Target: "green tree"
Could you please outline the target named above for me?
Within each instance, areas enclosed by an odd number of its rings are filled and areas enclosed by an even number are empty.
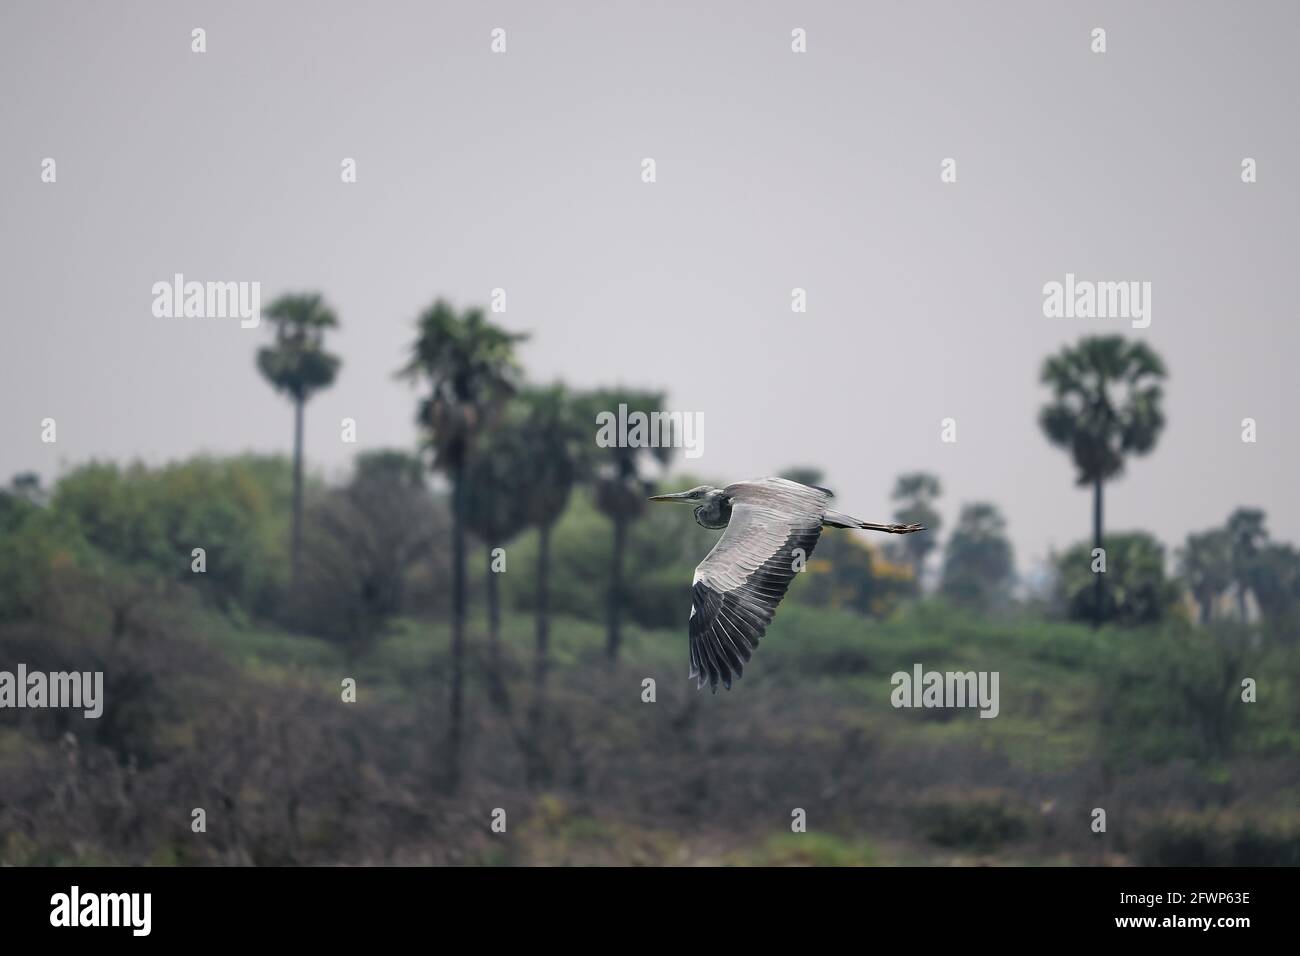
[[[523,530],[527,519],[526,500],[530,484],[529,449],[523,423],[517,415],[507,412],[502,421],[482,435],[466,466],[465,491],[465,517],[467,529],[484,544],[486,553],[486,587],[490,673],[489,685],[497,704],[504,702],[501,668],[500,637],[500,594],[498,573],[494,568],[494,552],[506,544]]]
[[[898,559],[909,565],[919,588],[922,582],[925,560],[937,545],[937,536],[943,522],[933,503],[942,493],[942,486],[937,476],[924,472],[913,472],[900,475],[897,479],[891,497],[899,505],[894,512],[894,521],[907,524],[919,523],[927,529],[927,533],[904,535],[890,545]]]
[[[60,603],[59,571],[85,563],[89,549],[73,516],[44,505],[47,495],[39,489],[39,481],[24,473],[14,477],[7,489],[0,489],[0,622],[41,617]]]
[[[521,397],[525,412],[524,424],[529,452],[530,483],[525,499],[528,523],[538,529],[538,549],[535,599],[536,611],[536,647],[534,671],[534,700],[540,703],[544,698],[549,662],[551,542],[554,526],[566,509],[575,484],[581,476],[588,433],[576,415],[571,398],[563,387],[558,385],[526,390]]]
[[[959,604],[986,609],[1004,604],[1009,600],[1015,574],[1012,548],[1005,534],[1005,521],[996,507],[989,503],[977,502],[963,506],[957,523],[946,545],[941,590],[945,597]]]
[[[823,534],[819,540],[814,554],[808,557],[803,578],[794,589],[790,600],[810,606],[850,609],[864,615],[872,615],[884,611],[886,593],[876,578],[877,555],[864,536],[843,531]]]
[[[820,537],[815,553],[807,562],[807,581],[796,588],[790,600],[816,607],[848,608],[864,615],[883,617],[891,613],[901,599],[915,592],[916,584],[914,570],[899,551],[873,546],[867,536],[844,532],[831,532]],[[810,486],[825,486],[824,472],[813,466],[795,466],[781,472],[781,477]],[[692,552],[692,563],[699,560],[696,552]]]
[[[531,700],[526,725],[514,730],[525,759],[525,772],[530,783],[547,783],[550,779],[547,680],[550,668],[550,587],[553,529],[565,510],[578,477],[590,433],[576,417],[571,400],[562,385],[524,388],[511,403],[502,432],[512,449],[513,471],[502,490],[512,498],[509,508],[515,532],[528,525],[538,530],[534,593],[535,637]],[[503,688],[498,688],[498,696],[508,705]]]
[[[347,486],[315,497],[307,512],[305,539],[309,545],[304,554],[297,615],[313,632],[339,643],[353,662],[381,636],[391,618],[403,610],[408,567],[422,555],[426,554],[435,534],[434,502],[428,490],[423,465],[416,456],[395,449],[358,454],[353,478]]]
[[[1259,556],[1268,539],[1268,533],[1265,527],[1266,519],[1263,510],[1251,508],[1238,508],[1228,518],[1226,528],[1230,550],[1232,576],[1235,587],[1240,619],[1244,622],[1248,619],[1248,594],[1251,590]]]
[[[1272,631],[1293,640],[1300,629],[1300,555],[1292,545],[1281,543],[1270,543],[1263,546],[1256,559],[1252,579],[1252,586],[1263,617]]]
[[[1068,347],[1045,361],[1040,380],[1052,389],[1052,401],[1040,411],[1039,423],[1052,444],[1069,450],[1077,470],[1077,484],[1093,488],[1093,547],[1103,547],[1103,484],[1121,474],[1128,454],[1145,454],[1154,447],[1164,423],[1161,383],[1167,375],[1159,356],[1144,343],[1126,340],[1121,336],[1085,337],[1073,348]],[[1099,615],[1105,606],[1103,575],[1095,575],[1093,605]]]
[[[293,497],[290,556],[291,588],[297,584],[301,554],[302,512],[303,424],[305,404],[314,393],[329,386],[336,378],[342,360],[324,349],[324,332],[338,327],[337,316],[318,293],[282,295],[273,302],[265,314],[275,334],[275,344],[258,350],[257,367],[274,389],[287,395],[294,405]]]
[[[433,453],[433,467],[447,476],[452,486],[452,563],[453,571],[450,717],[448,730],[447,783],[450,790],[459,785],[461,744],[463,735],[464,641],[466,601],[466,468],[477,437],[492,422],[515,389],[519,369],[514,354],[515,345],[526,337],[490,324],[481,309],[472,308],[460,313],[450,304],[440,298],[417,318],[417,334],[407,363],[398,375],[424,385],[428,392],[418,405],[417,423],[427,430],[427,438]]]
[[[1155,538],[1143,531],[1107,535],[1103,545],[1106,557],[1105,571],[1092,572],[1091,546],[1085,542],[1076,544],[1059,557],[1057,563],[1059,596],[1070,619],[1085,621],[1111,620],[1126,625],[1139,625],[1162,620],[1179,601],[1179,588],[1166,577],[1164,549]],[[1097,592],[1094,586],[1094,578],[1104,575],[1108,580],[1103,594],[1106,605],[1098,610],[1095,604]]]
[[[671,446],[662,440],[653,446],[622,440],[603,448],[595,442],[603,415],[619,416],[620,405],[626,406],[628,415],[638,411],[647,415],[663,410],[664,398],[662,393],[615,388],[595,390],[579,396],[576,402],[579,420],[591,429],[592,441],[586,445],[589,457],[585,471],[593,486],[597,508],[612,522],[613,542],[607,603],[607,657],[612,661],[617,659],[621,643],[621,619],[625,601],[623,575],[629,528],[644,513],[652,484],[641,475],[641,463],[648,459],[665,464],[671,453]]]
[[[40,488],[39,478],[33,474],[23,473],[13,477],[8,487],[0,489],[0,534],[7,533],[18,527],[24,519],[37,509],[45,497]]]
[[[1226,529],[1212,529],[1202,532],[1189,534],[1183,547],[1179,552],[1179,573],[1198,605],[1201,624],[1207,625],[1211,622],[1215,603],[1221,594],[1230,587],[1233,581],[1233,569],[1230,537]]]
[[[66,474],[57,484],[50,508],[75,520],[84,539],[100,558],[85,565],[98,573],[114,593],[140,591],[132,583],[155,577],[186,583],[225,609],[261,607],[273,584],[274,565],[283,560],[281,554],[273,554],[262,532],[272,514],[271,495],[244,459],[196,458],[152,470],[138,463],[122,469],[113,464],[91,463]],[[194,548],[204,549],[205,572],[198,576],[191,571]],[[119,606],[127,613],[126,603],[139,604],[153,597],[149,592]]]

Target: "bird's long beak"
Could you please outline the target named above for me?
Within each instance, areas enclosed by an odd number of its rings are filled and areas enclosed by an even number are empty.
[[[682,493],[676,493],[651,496],[647,499],[650,501],[678,501],[687,500],[689,494],[684,492]]]

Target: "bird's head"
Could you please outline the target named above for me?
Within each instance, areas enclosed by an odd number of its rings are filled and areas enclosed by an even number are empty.
[[[686,491],[652,496],[647,500],[653,501],[700,503],[706,502],[710,494],[721,490],[708,485],[700,485]]]

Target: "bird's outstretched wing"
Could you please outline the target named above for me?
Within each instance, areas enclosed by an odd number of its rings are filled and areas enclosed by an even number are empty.
[[[725,490],[733,503],[729,525],[705,560],[697,567],[692,586],[692,605],[689,629],[691,672],[700,688],[707,681],[715,693],[720,680],[729,690],[734,677],[739,679],[796,573],[796,550],[806,561],[817,543],[830,492],[781,479],[764,479],[730,485]]]

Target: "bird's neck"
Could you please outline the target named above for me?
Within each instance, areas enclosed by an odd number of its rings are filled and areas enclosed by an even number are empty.
[[[723,494],[709,496],[704,503],[698,506],[694,512],[696,520],[701,526],[713,530],[725,529],[729,521],[732,509],[730,502]]]

